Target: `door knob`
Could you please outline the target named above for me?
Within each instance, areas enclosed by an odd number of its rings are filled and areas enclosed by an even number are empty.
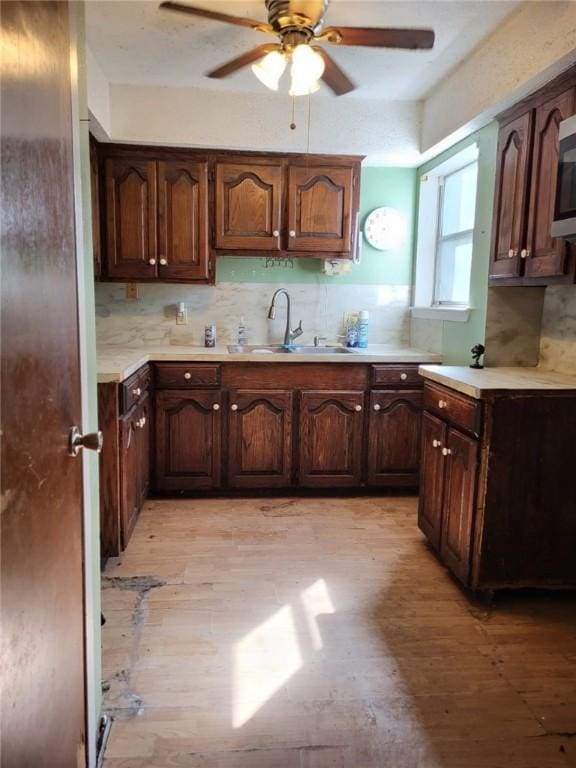
[[[73,426],[70,430],[69,437],[69,454],[72,456],[77,456],[82,448],[95,451],[99,454],[102,450],[103,444],[103,434],[101,430],[93,433],[82,434],[77,426]]]

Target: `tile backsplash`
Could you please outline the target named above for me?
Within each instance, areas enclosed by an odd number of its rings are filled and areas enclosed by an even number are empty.
[[[546,369],[576,374],[576,286],[551,286],[546,289],[542,319],[542,323],[540,347],[540,365]]]
[[[125,284],[97,283],[96,288],[97,337],[99,345],[119,345],[133,347],[148,345],[203,345],[204,326],[213,324],[217,326],[218,344],[236,343],[239,320],[244,316],[249,343],[277,343],[282,341],[285,327],[285,298],[278,299],[276,318],[272,321],[267,318],[268,308],[276,286],[272,284],[222,282],[214,286],[173,285],[169,284],[139,285],[140,299],[127,300]],[[312,343],[314,335],[325,336],[330,342],[341,341],[337,336],[343,332],[343,313],[366,309],[370,312],[369,343],[409,345],[409,315],[410,287],[406,285],[332,285],[292,284],[287,287],[292,300],[292,326],[296,327],[301,319],[304,333],[300,340],[304,343]],[[188,309],[188,325],[176,326],[176,308],[179,301],[184,301]]]

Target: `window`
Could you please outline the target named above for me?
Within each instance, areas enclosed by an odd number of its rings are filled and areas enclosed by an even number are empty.
[[[470,301],[470,286],[472,269],[474,228],[476,204],[478,168],[478,147],[473,144],[421,177],[418,217],[418,228],[413,315],[441,319],[467,320]]]

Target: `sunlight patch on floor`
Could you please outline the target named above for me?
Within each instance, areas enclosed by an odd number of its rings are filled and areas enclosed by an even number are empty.
[[[311,637],[313,647],[316,652],[323,648],[323,644],[321,634],[317,620],[320,615],[327,614],[334,614],[335,610],[333,605],[324,579],[319,579],[312,585],[301,593],[301,600],[306,618],[309,632]]]

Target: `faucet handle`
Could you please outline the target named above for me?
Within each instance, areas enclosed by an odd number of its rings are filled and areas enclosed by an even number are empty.
[[[321,346],[321,342],[326,342],[328,337],[316,335],[314,337],[314,346],[316,347]]]
[[[296,338],[303,334],[302,323],[301,319],[298,324],[297,328],[292,331],[292,338]]]

